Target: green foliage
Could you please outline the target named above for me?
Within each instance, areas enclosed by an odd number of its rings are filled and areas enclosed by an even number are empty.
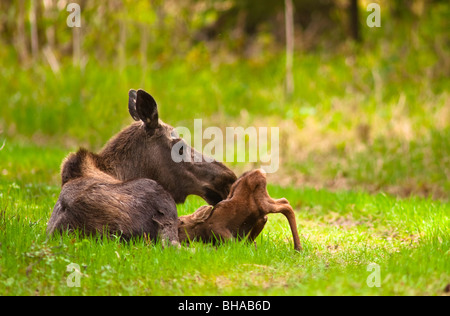
[[[140,1],[83,1],[81,42],[74,41],[74,31],[66,26],[67,11],[56,6],[37,12],[38,55],[31,55],[31,2],[8,1],[0,4],[0,82],[0,295],[259,295],[263,294],[350,295],[441,295],[449,281],[450,153],[449,70],[448,19],[450,6],[444,1],[380,2],[382,6],[382,28],[365,28],[365,8],[360,7],[362,43],[356,44],[344,39],[347,12],[333,1],[314,1],[317,9],[296,0],[296,49],[293,68],[295,91],[289,99],[285,95],[285,57],[283,51],[283,24],[276,20],[277,12],[263,6],[251,11],[252,1]],[[294,253],[287,223],[283,216],[273,215],[255,245],[228,242],[219,247],[197,243],[181,249],[163,248],[160,243],[150,244],[143,238],[126,243],[116,239],[85,238],[74,234],[48,238],[44,229],[59,193],[59,167],[64,157],[82,145],[96,151],[114,134],[131,122],[127,109],[127,91],[132,88],[143,88],[155,96],[161,118],[170,125],[192,127],[194,118],[203,118],[203,126],[278,126],[280,130],[280,170],[269,178],[269,192],[275,198],[286,197],[295,208],[304,252]],[[367,287],[368,263],[380,264],[382,288]],[[67,287],[68,263],[80,265],[81,287]],[[204,34],[227,12],[234,12],[212,40],[204,41]],[[177,207],[179,215],[191,213],[205,202],[190,196],[186,203]],[[237,173],[256,166],[228,163]],[[73,60],[73,45],[80,45],[80,60]],[[269,1],[275,10],[281,8],[279,2]],[[382,192],[411,197],[405,200]],[[430,196],[440,199],[420,198],[415,195]],[[21,17],[19,3],[25,3]],[[332,191],[311,187],[330,187]],[[55,56],[57,70],[50,54]]]

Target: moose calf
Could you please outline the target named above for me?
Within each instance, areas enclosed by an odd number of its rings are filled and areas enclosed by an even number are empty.
[[[259,170],[255,170],[243,174],[232,186],[228,197],[214,206],[202,206],[194,214],[179,217],[178,226],[178,233],[180,242],[200,239],[205,242],[214,242],[234,238],[248,238],[251,242],[259,235],[267,221],[267,214],[272,213],[283,213],[287,218],[292,232],[295,250],[300,251],[301,247],[294,212],[288,201],[284,198],[276,200],[272,199],[268,194],[266,188],[266,175]]]

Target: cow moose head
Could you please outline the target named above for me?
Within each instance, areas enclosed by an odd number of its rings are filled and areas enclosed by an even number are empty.
[[[100,153],[92,155],[97,168],[119,180],[123,181],[141,178],[148,178],[156,181],[172,196],[176,203],[183,203],[189,194],[198,195],[210,204],[214,205],[227,197],[231,186],[236,179],[235,174],[223,164],[203,155],[193,148],[185,144],[180,148],[186,152],[180,154],[196,156],[196,159],[183,160],[179,162],[174,161],[171,154],[172,148],[179,142],[184,142],[177,134],[172,127],[159,119],[157,105],[153,97],[142,89],[129,91],[128,109],[131,116],[136,121],[111,138]],[[62,184],[70,180],[62,173]],[[68,172],[73,175],[73,171]]]

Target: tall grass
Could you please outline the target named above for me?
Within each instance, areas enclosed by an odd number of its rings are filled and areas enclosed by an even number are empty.
[[[401,83],[396,94],[390,89],[394,83],[390,73],[381,78],[385,88],[377,90],[376,83],[369,80],[360,87],[361,82],[352,79],[354,72],[372,77],[366,55],[345,57],[321,55],[298,55],[294,72],[297,88],[290,102],[283,98],[283,60],[275,56],[260,64],[242,61],[234,64],[221,64],[216,67],[198,69],[189,64],[176,62],[158,70],[154,69],[143,75],[137,67],[118,70],[88,63],[83,73],[67,65],[58,75],[53,74],[48,67],[40,65],[31,69],[18,69],[6,66],[1,69],[4,84],[0,89],[4,105],[0,110],[0,141],[4,139],[6,148],[16,143],[58,146],[70,151],[82,146],[98,151],[108,139],[132,121],[127,112],[127,90],[142,87],[154,95],[159,105],[160,118],[172,125],[192,128],[194,119],[202,117],[204,128],[213,125],[223,128],[227,126],[276,126],[280,128],[281,162],[280,176],[289,179],[289,185],[302,181],[313,185],[331,183],[344,178],[345,187],[360,187],[374,191],[385,190],[392,193],[406,195],[413,193],[444,198],[449,189],[449,148],[448,93],[434,85],[424,93],[419,90],[409,90],[411,83],[408,79]],[[46,82],[43,88],[37,90],[34,82]],[[231,163],[240,170],[251,167]],[[448,78],[437,78],[438,83],[448,82]],[[413,77],[413,81],[430,79]],[[348,57],[356,61],[349,64]]]

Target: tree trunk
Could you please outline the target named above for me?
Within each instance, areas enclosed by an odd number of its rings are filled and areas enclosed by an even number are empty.
[[[285,0],[285,16],[286,38],[286,96],[291,97],[294,91],[294,83],[292,67],[293,67],[294,38],[294,20],[293,5],[292,0]]]
[[[29,15],[30,25],[31,45],[31,49],[33,61],[36,61],[38,57],[39,51],[39,42],[37,24],[37,13],[39,2],[37,1],[31,1],[30,13]]]
[[[23,63],[27,62],[29,58],[29,54],[27,45],[27,41],[25,29],[25,0],[20,0],[18,1],[18,5],[17,28],[17,39],[15,42],[16,49],[18,53],[21,62]]]
[[[350,8],[349,12],[350,18],[350,29],[351,35],[354,41],[359,42],[361,41],[359,26],[358,4],[358,0],[350,0]]]
[[[140,33],[141,35],[140,46],[141,64],[143,72],[145,73],[147,68],[147,57],[148,39],[149,33],[148,35],[147,25],[144,23],[140,23],[139,26]]]
[[[81,28],[79,27],[74,27],[72,28],[73,42],[73,56],[72,54],[73,60],[73,64],[75,67],[81,65]]]
[[[119,40],[117,44],[118,60],[119,69],[123,70],[126,66],[126,43],[127,39],[126,24],[122,17],[119,23],[119,25],[120,30],[119,31]]]
[[[56,44],[56,39],[55,24],[53,23],[48,23],[48,24],[45,29],[45,33],[48,47],[53,51],[54,51]],[[54,20],[58,17],[55,11],[56,3],[55,5],[55,0],[46,0],[48,1],[44,1],[44,11],[43,15],[45,20],[49,21],[50,20]]]

